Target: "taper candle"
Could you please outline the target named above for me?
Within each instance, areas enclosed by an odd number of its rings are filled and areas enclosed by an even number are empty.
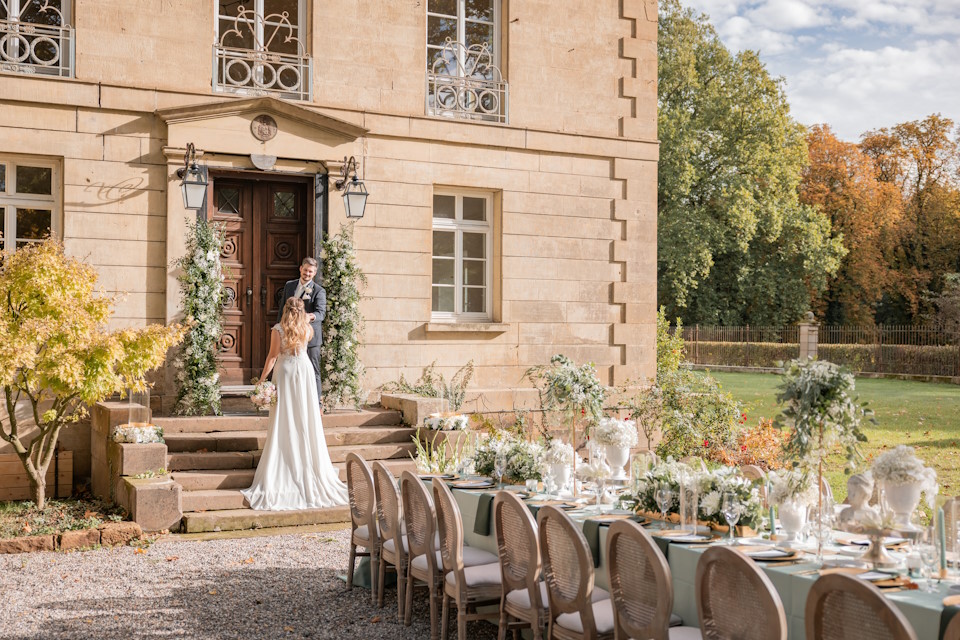
[[[937,519],[936,523],[940,558],[940,574],[941,578],[945,577],[947,569],[946,554],[946,540],[945,517],[944,509],[940,507],[937,512]]]

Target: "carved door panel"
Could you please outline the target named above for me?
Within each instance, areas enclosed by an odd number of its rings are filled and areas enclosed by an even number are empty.
[[[251,333],[254,305],[255,278],[253,256],[254,221],[253,216],[253,183],[219,179],[214,182],[212,203],[209,208],[211,221],[225,224],[225,239],[221,257],[225,275],[225,292],[223,333],[220,343],[220,357],[224,384],[245,384],[248,380],[253,357]]]
[[[285,302],[282,298],[284,286],[288,280],[298,277],[300,263],[309,253],[307,185],[301,182],[269,182],[260,184],[259,200],[262,204],[261,224],[259,234],[260,241],[261,289],[264,301],[262,308],[264,319],[257,329],[260,363],[264,360],[269,349],[270,333]]]
[[[220,357],[223,383],[227,385],[248,384],[251,378],[259,375],[269,350],[271,328],[277,321],[284,285],[289,280],[297,277],[300,263],[308,254],[312,228],[307,183],[300,181],[216,176],[213,181],[210,220],[225,224],[225,244],[221,255],[225,273],[224,330],[220,345]]]

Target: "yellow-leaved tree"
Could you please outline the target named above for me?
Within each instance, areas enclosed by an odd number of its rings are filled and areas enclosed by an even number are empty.
[[[3,389],[6,415],[0,426],[0,437],[12,445],[29,476],[34,503],[41,509],[45,502],[45,478],[61,429],[84,418],[90,405],[130,388],[139,389],[145,387],[145,374],[163,364],[168,349],[182,340],[184,328],[179,325],[108,330],[107,323],[113,312],[113,300],[97,287],[97,271],[77,259],[66,255],[61,243],[49,239],[43,243],[25,246],[10,254],[5,254],[0,269],[0,385]],[[33,412],[28,424],[21,424],[15,409],[22,403]]]

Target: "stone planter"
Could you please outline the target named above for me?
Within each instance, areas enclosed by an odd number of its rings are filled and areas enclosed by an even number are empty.
[[[612,445],[604,445],[606,461],[613,473],[611,480],[625,480],[628,478],[625,467],[630,458],[630,447],[620,447]]]
[[[905,484],[895,484],[888,482],[883,482],[885,504],[894,514],[894,528],[901,531],[915,531],[916,527],[911,522],[912,515],[919,503],[921,497],[922,485],[917,482]]]
[[[572,473],[571,465],[567,464],[549,464],[549,471],[559,489],[565,486],[569,483]]]
[[[795,541],[798,535],[803,529],[806,523],[808,506],[794,502],[785,502],[778,505],[778,514],[781,526],[787,541]]]

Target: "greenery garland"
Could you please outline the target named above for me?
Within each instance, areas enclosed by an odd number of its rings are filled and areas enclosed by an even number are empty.
[[[183,312],[189,328],[175,362],[177,372],[178,392],[175,412],[180,415],[221,415],[220,377],[218,357],[220,340],[222,333],[222,310],[225,297],[224,279],[220,256],[224,240],[224,230],[221,225],[211,224],[201,218],[188,225],[186,255],[174,262],[174,267],[181,270],[179,276]]]
[[[361,287],[367,284],[366,278],[359,266],[353,239],[353,225],[342,226],[340,233],[325,238],[322,247],[322,282],[326,293],[327,307],[323,325],[323,343],[321,351],[321,361],[324,404],[329,407],[341,406],[350,403],[358,409],[364,400],[363,384],[364,367],[359,357],[359,350],[363,329],[363,319],[360,311]]]

